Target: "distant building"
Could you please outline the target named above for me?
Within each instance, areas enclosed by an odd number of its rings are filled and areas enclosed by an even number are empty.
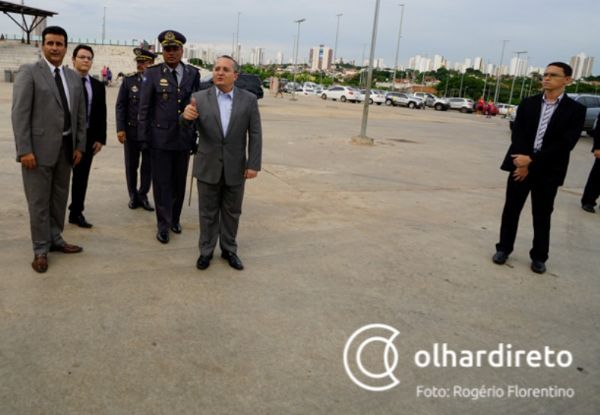
[[[314,71],[321,70],[329,70],[332,64],[333,50],[330,48],[323,45],[319,45],[318,47],[314,47],[310,49],[309,58],[309,64],[310,68]]]
[[[278,65],[282,65],[284,61],[284,57],[283,52],[279,51],[278,51],[276,55],[275,62]]]
[[[484,67],[484,63],[483,58],[479,57],[475,57],[473,63],[473,69],[484,72],[483,71]]]
[[[250,53],[250,64],[254,65],[255,66],[260,66],[264,64],[264,49],[259,47],[255,47],[257,48],[252,49]]]
[[[527,74],[527,60],[519,57],[513,57],[510,62],[509,73],[509,75],[514,76],[523,76]]]
[[[587,56],[582,52],[575,56],[571,57],[570,65],[573,69],[573,78],[576,80],[583,78],[588,77],[592,75],[592,69],[593,65],[594,57]]]

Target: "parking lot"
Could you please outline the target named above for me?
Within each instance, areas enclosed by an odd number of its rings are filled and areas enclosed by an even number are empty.
[[[66,224],[65,240],[85,246],[82,255],[50,254],[50,271],[41,275],[32,271],[28,217],[10,124],[11,84],[0,83],[0,180],[4,195],[0,215],[0,414],[229,414],[234,413],[287,414],[597,414],[600,407],[599,317],[600,215],[583,212],[578,203],[592,162],[590,137],[583,137],[573,152],[568,176],[556,199],[547,274],[539,275],[530,272],[528,254],[532,234],[528,203],[522,216],[515,251],[505,267],[491,262],[497,237],[507,175],[498,169],[510,139],[507,120],[455,112],[370,105],[368,135],[375,140],[374,146],[351,145],[350,138],[360,132],[362,104],[325,101],[316,96],[273,98],[267,89],[260,104],[264,131],[263,169],[257,179],[247,183],[239,234],[239,253],[247,269],[238,273],[217,257],[206,271],[197,271],[198,214],[196,193],[182,215],[183,233],[164,246],[156,242],[154,214],[127,208],[122,149],[114,135],[93,163],[85,215],[95,225],[90,231]],[[342,357],[344,346],[352,332],[369,323],[384,323],[399,329],[399,386],[384,393],[369,392],[354,385],[345,372]],[[430,348],[433,342],[447,343],[456,349],[491,349],[504,342],[521,349],[567,349],[574,355],[569,368],[418,368],[411,360],[416,350]],[[574,398],[502,399],[428,398],[416,395],[417,387],[513,385],[532,387],[555,385],[575,390]],[[108,88],[109,131],[114,131],[114,103],[118,88]],[[364,357],[375,369],[381,366],[381,355]]]

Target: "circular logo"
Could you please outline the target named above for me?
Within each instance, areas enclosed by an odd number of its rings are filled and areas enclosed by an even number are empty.
[[[398,363],[398,350],[394,344],[394,340],[400,333],[398,330],[388,325],[375,323],[363,326],[354,332],[347,341],[344,348],[343,357],[344,367],[348,376],[355,384],[364,389],[375,392],[388,390],[398,385],[401,381],[395,377],[394,372]],[[383,362],[385,370],[379,373],[373,372],[367,369],[363,363],[362,355],[366,348],[375,343],[381,343],[385,346],[383,354]],[[368,379],[378,381],[375,385],[365,383]],[[380,335],[382,332],[389,333],[389,337],[384,337]],[[382,384],[380,380],[387,378],[386,382]],[[353,344],[361,340],[357,347]],[[358,370],[361,373],[354,373]]]
[[[168,31],[164,36],[165,39],[169,41],[173,41],[175,38],[174,32]]]

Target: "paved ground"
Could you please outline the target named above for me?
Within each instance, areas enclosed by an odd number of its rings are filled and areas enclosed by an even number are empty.
[[[198,223],[195,196],[182,215],[183,232],[164,247],[155,240],[155,218],[150,212],[128,210],[121,147],[114,136],[94,162],[85,214],[95,226],[89,231],[66,225],[65,240],[85,246],[81,255],[51,254],[49,271],[42,276],[32,271],[27,213],[10,125],[11,86],[0,82],[0,182],[3,198],[0,216],[0,415],[69,414],[445,414],[595,414],[600,413],[599,272],[600,215],[585,214],[579,207],[579,198],[592,161],[589,137],[582,139],[575,150],[566,186],[559,191],[553,223],[549,272],[541,276],[529,271],[530,215],[523,216],[515,252],[506,266],[496,266],[490,260],[497,237],[506,175],[497,168],[510,141],[506,121],[453,113],[372,107],[368,134],[376,139],[373,147],[350,145],[349,138],[359,132],[361,107],[301,96],[298,102],[267,97],[261,103],[264,128],[264,166],[258,179],[248,183],[239,236],[240,253],[247,270],[233,271],[218,257],[204,273],[196,270]],[[388,392],[368,392],[353,384],[343,369],[342,354],[346,341],[355,330],[368,323],[388,323],[402,332],[395,342],[401,360],[394,373],[402,383]],[[514,349],[569,350],[574,358],[570,368],[418,368],[411,360],[419,349],[431,350],[433,342],[446,343],[454,350],[495,349],[499,343],[511,343]],[[574,388],[574,398],[417,398],[417,386],[434,387],[547,387]],[[374,372],[383,370],[381,343],[365,350],[365,365]],[[114,131],[113,105],[117,89],[109,89],[109,129]]]

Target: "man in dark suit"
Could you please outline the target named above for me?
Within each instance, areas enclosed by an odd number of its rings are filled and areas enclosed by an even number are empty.
[[[36,63],[22,66],[19,70],[13,87],[12,120],[17,156],[17,161],[21,163],[24,188],[29,210],[34,259],[31,265],[36,272],[42,273],[48,270],[48,251],[75,253],[83,251],[81,247],[66,243],[62,237],[72,164],[77,166],[85,149],[85,102],[80,77],[73,71],[61,65],[67,50],[67,33],[62,27],[48,26],[42,33],[42,59]]]
[[[180,217],[185,196],[185,187],[190,153],[194,144],[194,134],[191,129],[180,126],[179,117],[188,103],[191,95],[199,86],[199,73],[196,68],[182,63],[183,49],[186,39],[182,34],[172,30],[167,30],[158,35],[158,39],[162,46],[164,62],[147,68],[142,82],[138,122],[138,140],[150,148],[152,171],[152,185],[157,218],[157,240],[165,244],[169,242],[169,230],[178,233],[182,232]]]
[[[151,182],[151,166],[149,150],[138,141],[137,124],[142,78],[147,67],[153,64],[156,56],[153,52],[140,48],[134,49],[137,72],[124,76],[116,102],[116,119],[117,137],[120,143],[124,145],[125,169],[127,186],[129,195],[129,209],[135,209],[140,206],[147,211],[155,211],[147,197]],[[139,177],[140,187],[137,189],[138,177],[138,167],[140,171]]]
[[[593,214],[595,211],[594,207],[598,198],[600,195],[600,113],[597,119],[595,128],[593,134],[593,149],[592,149],[595,159],[595,161],[588,178],[581,201],[582,209]]]
[[[558,187],[562,185],[566,176],[570,153],[580,137],[585,118],[585,107],[568,97],[565,92],[565,88],[572,80],[572,68],[563,62],[554,62],[548,65],[543,75],[543,93],[524,99],[519,106],[513,128],[510,147],[503,162],[501,169],[509,172],[506,194],[506,199],[503,211],[500,237],[493,260],[497,264],[504,264],[513,249],[520,214],[529,193],[531,192],[534,235],[533,244],[530,254],[532,271],[543,274],[546,270],[545,262],[548,258],[551,216]]]
[[[74,50],[72,56],[73,67],[80,77],[83,86],[86,106],[86,149],[81,161],[73,170],[69,222],[84,228],[91,228],[92,224],[87,221],[83,214],[84,204],[93,157],[99,152],[106,143],[107,116],[105,87],[102,82],[97,80],[89,75],[94,56],[91,46],[79,44]]]
[[[226,259],[231,267],[242,271],[243,265],[237,254],[237,244],[236,239],[243,198],[245,180],[255,178],[261,168],[262,140],[261,122],[256,96],[249,92],[235,87],[234,83],[239,73],[238,63],[229,56],[221,56],[215,63],[213,69],[213,79],[214,87],[195,93],[192,97],[192,102],[185,109],[182,119],[184,124],[195,125],[199,136],[196,156],[194,162],[193,173],[197,180],[199,198],[200,234],[200,255],[197,261],[197,268],[202,270],[207,268],[210,264],[217,241],[219,240],[222,258]]]

